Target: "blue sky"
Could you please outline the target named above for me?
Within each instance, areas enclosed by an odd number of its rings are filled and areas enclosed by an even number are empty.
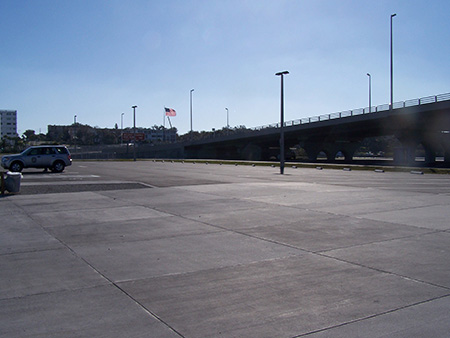
[[[368,106],[368,71],[372,76],[372,105],[389,103],[390,15],[396,13],[394,20],[394,102],[450,92],[450,20],[450,0],[247,0],[166,0],[162,1],[124,0],[0,0],[0,109],[16,109],[18,113],[18,130],[20,134],[29,129],[46,133],[48,124],[73,124],[75,114],[79,123],[112,128],[121,121],[124,112],[124,127],[133,126],[131,105],[136,105],[137,127],[147,127],[163,124],[163,107],[168,106],[178,111],[172,122],[181,134],[190,131],[189,92],[193,89],[193,130],[220,129],[226,125],[226,106],[229,110],[230,125],[253,127],[276,122],[279,118],[280,79],[273,74],[286,69],[291,73],[285,77],[285,119],[289,120]]]

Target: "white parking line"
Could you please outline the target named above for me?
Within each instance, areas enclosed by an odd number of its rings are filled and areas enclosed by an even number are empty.
[[[47,173],[49,174],[35,175],[26,175],[28,174],[23,175],[23,179],[57,179],[55,178],[62,179],[81,178],[97,178],[101,176],[97,175],[76,175],[70,174],[72,175],[59,174]]]

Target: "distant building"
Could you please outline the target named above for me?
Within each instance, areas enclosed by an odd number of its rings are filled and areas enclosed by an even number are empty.
[[[48,131],[47,135],[50,140],[60,140],[65,138],[69,138],[65,135],[67,134],[68,135],[69,134],[69,130],[72,126],[60,125],[48,125],[48,127],[47,131]]]
[[[137,132],[144,133],[145,135],[145,139],[151,143],[155,143],[163,141],[166,142],[172,142],[170,143],[176,142],[177,138],[177,130],[174,128],[169,129],[159,128],[158,129],[154,128],[137,128]]]
[[[0,138],[3,138],[5,136],[12,137],[16,137],[18,136],[17,131],[17,111],[15,110],[0,110]]]
[[[77,123],[78,124],[66,125],[48,125],[47,139],[64,143],[74,143],[87,145],[100,144],[116,144],[121,142],[121,134],[123,137],[123,142],[130,142],[133,138],[134,131],[133,128],[127,128],[123,130],[117,129],[90,127],[90,126]],[[176,142],[177,138],[177,128],[164,129],[163,127],[154,127],[152,128],[136,128],[136,138],[138,142],[151,143],[170,142],[168,143]]]

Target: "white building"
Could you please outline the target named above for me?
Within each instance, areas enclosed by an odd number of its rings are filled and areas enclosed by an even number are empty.
[[[5,136],[13,137],[17,137],[17,111],[15,110],[0,110],[0,139],[4,137]]]

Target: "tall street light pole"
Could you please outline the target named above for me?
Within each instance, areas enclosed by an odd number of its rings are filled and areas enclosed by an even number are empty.
[[[368,73],[367,74],[369,81],[369,113],[371,113],[371,75],[372,74]]]
[[[225,108],[225,109],[227,113],[227,128],[229,128],[229,112],[228,108]]]
[[[123,144],[123,120],[124,112],[122,112],[121,115],[121,144]]]
[[[284,174],[285,159],[284,142],[284,128],[283,130],[284,124],[284,75],[286,75],[290,73],[287,71],[282,71],[284,72],[279,72],[274,75],[282,77],[281,78],[281,96],[280,117],[281,122],[280,135],[280,174]]]
[[[194,90],[195,89],[191,89],[190,92],[190,130],[192,134],[193,129],[192,120],[192,94]]]
[[[136,119],[135,110],[137,107],[135,104],[133,107],[132,105],[133,111],[133,146],[133,160],[136,161]]]
[[[77,115],[74,115],[74,146],[76,152],[76,121]]]
[[[390,109],[393,109],[393,19],[396,15],[397,14],[392,14],[390,17]]]

